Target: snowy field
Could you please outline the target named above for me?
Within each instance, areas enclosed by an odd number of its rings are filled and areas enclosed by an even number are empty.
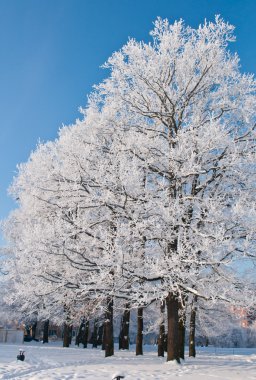
[[[216,349],[211,347],[198,350],[198,354],[196,359],[188,359],[180,365],[170,363],[166,363],[166,358],[158,358],[156,355],[156,347],[145,347],[145,355],[142,357],[135,357],[134,348],[129,352],[122,352],[116,351],[115,356],[110,358],[104,358],[104,352],[99,349],[85,349],[73,347],[69,348],[64,348],[60,347],[60,343],[53,343],[44,346],[40,343],[27,343],[23,346],[4,344],[0,344],[0,379],[66,380],[77,379],[85,379],[90,380],[94,379],[111,380],[114,374],[123,374],[126,380],[146,380],[155,379],[159,380],[168,379],[191,380],[232,380],[247,380],[256,379],[256,349]],[[24,362],[17,361],[16,357],[20,348],[24,348],[26,357]]]

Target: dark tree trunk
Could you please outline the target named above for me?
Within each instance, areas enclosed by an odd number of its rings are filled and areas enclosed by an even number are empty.
[[[64,324],[63,337],[63,347],[69,347],[70,343],[70,326],[69,324],[65,322]]]
[[[168,339],[168,335],[166,332],[164,335],[164,350],[167,354],[167,339],[168,341],[167,337]]]
[[[71,345],[72,341],[72,337],[73,325],[70,325],[69,328],[69,345]]]
[[[129,309],[130,305],[128,304],[126,304],[124,312],[122,317],[121,324],[119,339],[119,350],[121,349],[126,350],[124,349],[129,350],[129,334],[130,316],[130,311]]]
[[[107,302],[107,308],[105,316],[104,332],[105,350],[105,357],[108,357],[114,355],[114,349],[113,330],[113,298],[108,297]]]
[[[76,335],[76,340],[75,344],[78,346],[79,346],[81,342],[83,345],[84,340],[85,330],[85,318],[83,318],[80,324],[77,336]]]
[[[36,334],[37,322],[36,320],[32,325],[31,330],[31,336],[34,341],[36,338]]]
[[[97,345],[100,345],[98,346],[102,345],[103,341],[103,333],[104,325],[100,325],[98,329],[97,341]]]
[[[105,351],[105,322],[103,325],[103,331],[102,346],[102,350]]]
[[[87,348],[88,339],[89,331],[89,321],[88,319],[85,323],[85,330],[83,336],[82,342],[81,343],[83,344],[84,348]]]
[[[136,346],[136,355],[143,355],[143,308],[141,307],[139,307],[137,313],[137,329]]]
[[[181,302],[179,302],[179,322],[178,331],[179,349],[179,357],[184,360],[185,358],[185,311],[183,306]]]
[[[184,317],[179,320],[179,330],[178,334],[179,344],[179,357],[184,360],[185,358],[185,324]]]
[[[168,324],[167,347],[167,361],[170,361],[175,360],[179,363],[180,363],[179,352],[178,331],[179,326],[179,317],[178,313],[179,305],[178,298],[173,293],[169,293],[169,294],[166,299],[167,308]]]
[[[49,337],[49,319],[48,319],[44,322],[43,331],[43,343],[48,343]]]
[[[190,324],[189,341],[189,357],[196,357],[195,340],[196,319],[196,308],[197,296],[194,297],[194,302],[192,303],[190,319]]]
[[[64,324],[63,335],[63,347],[69,347],[70,343],[71,345],[72,337],[72,328],[70,316],[70,312],[69,308],[65,303],[63,307],[65,316],[66,316]],[[66,294],[65,297],[67,296]]]
[[[94,326],[92,336],[92,348],[97,348],[97,343],[98,327],[98,323],[97,319],[95,320],[94,321]]]
[[[165,307],[165,303],[164,300],[161,304],[160,309],[161,316],[161,320],[159,328],[158,346],[158,356],[160,356],[164,357],[165,347],[165,328],[164,319]]]

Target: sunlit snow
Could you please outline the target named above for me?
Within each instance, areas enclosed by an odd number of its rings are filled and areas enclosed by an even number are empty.
[[[145,355],[136,358],[133,345],[130,352],[116,351],[115,357],[104,358],[104,352],[99,349],[85,349],[74,347],[62,348],[59,343],[51,343],[47,346],[40,343],[28,343],[23,346],[3,344],[0,345],[0,379],[60,380],[83,379],[89,380],[96,379],[112,379],[114,374],[123,374],[126,380],[147,380],[151,379],[162,380],[166,379],[195,380],[201,379],[208,380],[227,380],[256,379],[256,349],[226,349],[210,347],[206,348],[200,348],[197,357],[193,359],[188,358],[180,365],[166,362],[166,358],[157,358],[156,347],[150,346],[145,346]],[[17,361],[16,357],[20,348],[24,348],[26,357],[24,362]]]

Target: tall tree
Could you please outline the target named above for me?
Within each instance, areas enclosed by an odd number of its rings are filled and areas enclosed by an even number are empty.
[[[158,281],[159,299],[165,292],[167,303],[176,303],[183,291],[211,299],[222,296],[211,281],[206,281],[209,272],[215,275],[210,277],[213,282],[226,276],[236,282],[235,269],[232,274],[230,263],[253,253],[255,234],[251,223],[255,216],[255,210],[250,210],[250,205],[255,196],[255,182],[251,181],[255,174],[254,160],[255,132],[255,83],[252,76],[239,73],[239,59],[227,50],[228,43],[234,40],[232,26],[217,17],[214,23],[208,22],[196,29],[185,26],[183,20],[170,25],[167,20],[158,19],[151,34],[154,40],[153,44],[140,43],[132,39],[118,53],[114,53],[105,66],[111,71],[110,77],[97,87],[102,109],[111,106],[111,120],[115,119],[115,124],[125,131],[122,143],[126,152],[130,152],[147,174],[147,220],[140,224],[136,222],[135,228],[154,244],[154,255],[148,255],[144,267],[146,275],[141,274],[139,268],[135,268],[134,276],[149,283],[147,297],[152,297],[152,290]],[[171,329],[168,345],[168,360],[178,359],[176,353],[178,319],[167,305],[171,318],[169,325]],[[249,212],[249,218],[245,218],[245,213]]]

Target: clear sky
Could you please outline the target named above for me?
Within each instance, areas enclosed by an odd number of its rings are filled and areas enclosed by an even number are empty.
[[[108,73],[100,67],[114,51],[120,49],[130,36],[140,40],[148,40],[153,21],[159,16],[167,18],[172,22],[176,19],[183,18],[187,24],[197,28],[199,23],[203,23],[205,18],[213,20],[215,14],[220,14],[223,18],[236,26],[237,42],[231,46],[232,51],[237,51],[241,59],[241,69],[246,72],[256,73],[256,0],[0,0],[0,156],[0,219],[4,219],[15,206],[14,202],[7,196],[7,189],[12,181],[18,163],[26,161],[39,140],[44,141],[56,138],[58,130],[63,124],[73,123],[79,116],[78,107],[86,105],[87,95],[92,90],[92,86],[103,79]]]

